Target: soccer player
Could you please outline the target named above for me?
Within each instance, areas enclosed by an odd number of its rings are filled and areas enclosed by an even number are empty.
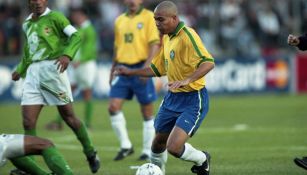
[[[155,120],[155,124],[156,134],[152,146],[151,162],[159,166],[165,173],[165,165],[167,158],[167,152],[176,157],[195,164],[190,170],[198,175],[208,175],[210,170],[209,167],[210,157],[209,153],[198,150],[188,143],[188,139],[194,135],[208,112],[209,102],[207,91],[205,87],[205,75],[214,68],[214,60],[202,43],[201,39],[193,29],[188,27],[182,22],[179,21],[177,6],[172,1],[163,1],[155,8],[154,13],[156,24],[163,37],[162,45],[158,54],[154,57],[150,67],[139,69],[132,69],[122,66],[116,68],[116,73],[124,75],[132,76],[136,75],[148,77],[153,76],[167,76],[169,83],[168,82],[169,91],[165,96]]]
[[[289,45],[298,47],[301,50],[307,50],[307,34],[300,36],[299,37],[294,35],[290,34],[287,41]],[[301,158],[295,158],[294,161],[296,164],[297,165],[305,169],[306,171],[307,169],[307,156],[305,156]]]
[[[153,118],[153,102],[157,99],[152,79],[145,78],[141,78],[137,76],[129,77],[118,76],[114,77],[114,67],[117,65],[124,65],[130,68],[139,68],[148,66],[159,47],[159,33],[156,27],[152,12],[142,7],[142,0],[124,0],[128,10],[117,18],[115,22],[115,33],[114,54],[115,54],[110,75],[110,84],[111,88],[110,93],[109,107],[108,108],[112,127],[116,134],[116,135],[120,142],[120,149],[114,160],[117,161],[123,159],[134,152],[132,143],[129,138],[124,115],[122,111],[122,107],[125,100],[131,100],[135,94],[140,105],[141,111],[143,118],[143,150],[138,160],[147,160],[150,155],[150,149],[154,135]]]
[[[12,160],[12,163],[19,169],[26,173],[36,175],[46,175],[51,174],[46,171],[38,165],[30,158],[25,155],[42,155],[44,159],[50,170],[54,173],[58,175],[72,175],[73,173],[69,166],[62,156],[50,140],[32,136],[16,134],[0,134],[0,167],[4,165],[8,159]],[[13,160],[19,157],[23,157],[23,163],[17,163]]]
[[[21,101],[23,121],[23,125],[26,135],[36,135],[36,123],[39,115],[44,105],[56,105],[59,112],[65,121],[74,132],[81,143],[83,147],[83,151],[87,158],[90,168],[93,173],[97,172],[100,166],[98,155],[88,135],[85,125],[75,116],[72,105],[73,97],[72,99],[70,84],[65,71],[70,61],[74,56],[78,49],[81,41],[79,33],[70,23],[64,15],[58,12],[50,10],[47,6],[49,0],[28,0],[29,7],[32,12],[23,24],[23,31],[25,35],[24,54],[21,61],[12,75],[12,79],[16,81],[23,77],[25,77]],[[23,163],[24,158],[13,159],[13,163]]]
[[[69,78],[72,88],[72,90],[76,90],[78,87],[82,92],[85,107],[84,114],[84,120],[85,124],[89,129],[91,126],[91,122],[93,113],[92,90],[93,85],[95,80],[96,74],[97,44],[97,37],[95,29],[91,22],[88,18],[86,9],[82,8],[75,8],[71,10],[71,16],[72,22],[76,25],[79,32],[82,40],[80,48],[68,70],[68,74]],[[48,124],[46,128],[53,129],[61,129],[62,121],[59,116],[59,119]]]

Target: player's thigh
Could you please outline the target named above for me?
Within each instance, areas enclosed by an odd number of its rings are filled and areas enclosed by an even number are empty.
[[[45,105],[46,103],[41,93],[41,91],[39,87],[38,76],[38,70],[39,65],[33,63],[33,65],[30,65],[27,71],[27,75],[23,83],[22,95],[21,100],[21,105]]]
[[[94,61],[90,61],[85,63],[78,65],[80,66],[76,68],[75,73],[76,78],[77,82],[76,82],[79,88],[83,90],[83,89],[87,89],[92,88],[96,77],[96,70],[97,72],[96,62]]]
[[[193,97],[193,96],[186,97],[188,101],[190,101],[191,102],[180,115],[179,117],[178,115],[178,119],[176,122],[176,126],[177,126],[184,130],[189,136],[193,136],[203,121],[207,114],[209,109],[209,100],[207,92],[207,90],[205,89],[198,92],[197,96]]]
[[[154,126],[157,133],[170,133],[175,125],[177,119],[178,113],[171,111],[163,107],[163,102],[162,105],[159,110],[157,114],[154,122]]]
[[[142,104],[147,104],[152,102],[156,100],[157,98],[156,92],[154,86],[152,78],[147,79],[147,81],[144,81],[138,77],[134,77],[133,79],[133,83],[132,85],[133,91],[136,96],[138,101]]]
[[[109,98],[117,98],[122,99],[131,100],[133,96],[133,92],[131,88],[131,84],[132,82],[130,77],[122,76],[116,76],[113,80],[111,84],[111,90],[110,88]]]
[[[57,69],[56,65],[54,65],[54,62],[48,62],[43,65],[44,69],[48,70],[49,72],[44,76],[43,74],[40,78],[40,84],[41,92],[45,100],[48,105],[64,105],[69,103],[73,101],[73,100],[70,83],[67,74],[66,70],[62,73],[60,73]]]

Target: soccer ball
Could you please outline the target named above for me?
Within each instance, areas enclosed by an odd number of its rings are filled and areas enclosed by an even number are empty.
[[[144,164],[137,169],[136,175],[163,175],[163,173],[160,168],[156,165],[151,163],[146,163]]]

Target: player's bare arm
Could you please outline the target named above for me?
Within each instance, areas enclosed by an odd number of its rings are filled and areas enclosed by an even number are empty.
[[[206,63],[202,63],[198,68],[192,75],[181,81],[179,81],[169,82],[168,85],[170,90],[174,90],[187,85],[190,83],[195,81],[206,75],[206,74],[214,68],[214,63],[210,62],[204,62]]]
[[[116,69],[115,70],[114,74],[117,75],[123,75],[130,76],[135,75],[143,77],[154,77],[155,75],[153,71],[152,72],[151,68],[147,67],[140,69],[130,69],[124,66],[118,66],[114,68]]]
[[[160,46],[158,45],[160,44],[154,43],[152,44],[150,44],[149,47],[150,48],[149,51],[148,57],[143,67],[144,67],[144,68],[149,66],[150,65],[153,58],[158,51]]]

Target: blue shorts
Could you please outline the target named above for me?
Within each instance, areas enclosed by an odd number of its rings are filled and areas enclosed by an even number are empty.
[[[111,86],[111,88],[109,96],[111,98],[118,98],[122,99],[131,100],[132,99],[134,94],[136,95],[137,99],[140,104],[148,104],[156,100],[158,98],[157,97],[155,89],[152,78],[148,78],[147,82],[141,81],[139,76],[118,76],[112,81]],[[144,63],[143,62],[133,65],[123,65],[130,68],[131,69],[141,68],[142,67]]]
[[[206,88],[203,88],[202,90],[190,92],[182,92],[176,93],[168,92],[163,101],[161,105],[158,113],[156,117],[154,125],[157,133],[170,133],[175,125],[183,129],[189,136],[193,136],[199,127],[208,112],[209,104],[209,99]]]

